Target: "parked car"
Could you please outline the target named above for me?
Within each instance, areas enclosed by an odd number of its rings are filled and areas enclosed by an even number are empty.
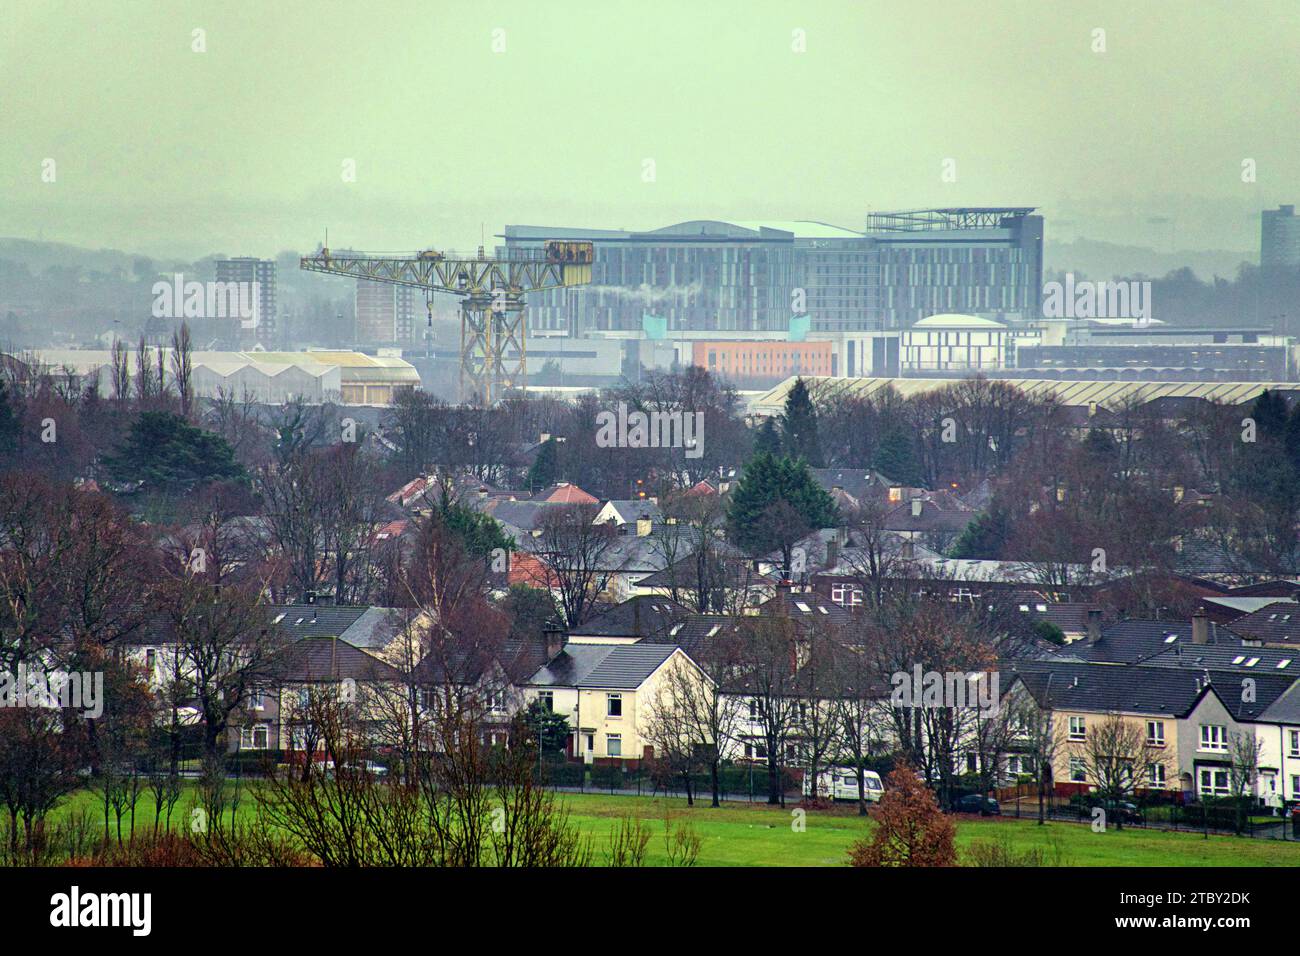
[[[979,794],[968,794],[958,799],[954,805],[954,812],[965,813],[977,813],[982,816],[1001,815],[1000,804],[995,798]]]
[[[847,800],[856,801],[859,797],[857,770],[851,767],[833,767],[819,773],[817,784],[817,796],[834,800]],[[863,794],[866,801],[874,803],[879,801],[884,792],[884,787],[880,776],[875,771],[863,770]],[[805,796],[811,796],[811,775],[805,774],[803,784],[803,792]]]
[[[1145,818],[1140,807],[1131,801],[1107,801],[1090,796],[1080,804],[1080,817],[1090,817],[1093,809],[1099,807],[1103,809],[1109,818],[1118,817],[1122,822],[1127,823],[1141,824],[1145,822]]]

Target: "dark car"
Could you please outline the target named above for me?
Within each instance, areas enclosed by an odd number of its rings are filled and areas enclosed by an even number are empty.
[[[970,794],[960,798],[954,806],[954,811],[960,813],[977,813],[982,816],[1001,815],[1000,803],[994,798],[978,794]]]
[[[1140,807],[1129,801],[1105,801],[1094,798],[1086,801],[1081,810],[1081,816],[1090,816],[1094,808],[1102,808],[1108,817],[1117,817],[1122,823],[1143,824],[1145,819]]]

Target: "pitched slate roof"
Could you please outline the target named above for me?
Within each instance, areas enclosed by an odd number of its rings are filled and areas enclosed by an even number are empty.
[[[959,533],[975,518],[976,512],[959,505],[953,497],[944,493],[944,497],[938,501],[927,498],[916,498],[911,501],[901,503],[886,514],[882,526],[887,530],[899,532],[918,532]],[[913,514],[914,503],[920,501],[920,514]]]
[[[1233,621],[1228,627],[1234,633],[1245,639],[1273,644],[1300,645],[1300,605],[1290,601],[1276,601]]]
[[[603,636],[613,637],[628,636],[641,637],[665,631],[674,623],[686,617],[690,612],[688,608],[667,598],[643,595],[631,598],[602,612],[585,623],[570,630],[570,635]]]
[[[1100,640],[1095,645],[1087,645],[1080,642],[1071,645],[1071,650],[1084,659],[1097,662],[1126,663],[1140,662],[1167,649],[1169,645],[1176,643],[1192,644],[1192,625],[1188,622],[1125,620],[1103,628]],[[1212,625],[1209,638],[1213,641],[1220,636]]]
[[[1056,710],[1079,710],[1091,712],[1122,712],[1182,717],[1191,711],[1203,695],[1212,689],[1236,720],[1259,720],[1270,706],[1295,683],[1295,678],[1272,674],[1257,675],[1254,700],[1243,700],[1240,674],[1223,670],[1095,663],[1037,662],[1018,662],[1004,668],[1000,678],[1006,688],[1017,675],[1039,704]]]
[[[829,493],[838,487],[859,502],[886,494],[891,486],[899,486],[898,482],[893,481],[872,469],[853,469],[809,468],[810,474]]]
[[[560,686],[602,689],[636,689],[679,648],[675,645],[640,642],[636,644],[567,644],[558,656],[537,670],[527,683],[536,686]]]
[[[380,607],[293,604],[268,606],[269,620],[285,631],[291,639],[306,637],[337,637],[356,647],[367,649],[381,648],[387,645],[400,627],[402,612],[398,609]]]
[[[311,636],[295,642],[279,653],[271,665],[271,670],[282,680],[292,682],[330,682],[348,679],[359,681],[397,681],[401,679],[401,673],[388,664],[336,637]]]

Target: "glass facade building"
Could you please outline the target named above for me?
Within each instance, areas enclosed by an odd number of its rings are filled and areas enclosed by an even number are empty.
[[[540,249],[547,239],[589,240],[596,248],[591,285],[531,295],[528,304],[529,328],[581,335],[590,330],[639,331],[647,314],[666,320],[667,330],[779,332],[788,329],[793,316],[807,316],[811,332],[844,332],[902,329],[933,313],[961,312],[1015,324],[1039,318],[1042,283],[1042,218],[1019,209],[941,210],[871,216],[863,233],[815,222],[742,222],[690,221],[646,232],[507,225],[501,254],[513,249]]]

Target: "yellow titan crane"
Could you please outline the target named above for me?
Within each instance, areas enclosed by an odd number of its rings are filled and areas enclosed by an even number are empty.
[[[299,260],[301,269],[381,282],[455,294],[461,297],[461,399],[491,405],[500,400],[509,389],[527,385],[525,297],[526,293],[590,283],[594,248],[591,242],[547,239],[542,249],[510,249],[505,257],[486,257],[481,246],[475,255],[427,250],[411,254],[386,254],[349,251],[335,255],[327,248]]]

